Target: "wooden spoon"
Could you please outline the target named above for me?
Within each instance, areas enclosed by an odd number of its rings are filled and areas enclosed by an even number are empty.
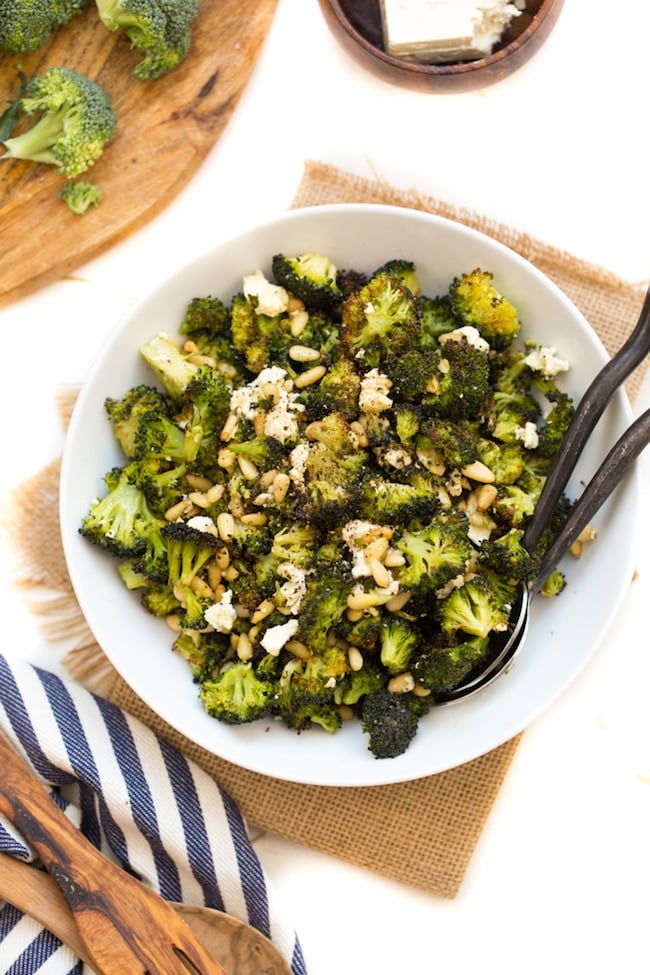
[[[51,799],[37,778],[15,751],[5,736],[0,733],[0,810],[28,841],[50,875],[54,878],[74,916],[77,928],[95,970],[102,975],[176,975],[227,975],[226,970],[207,950],[188,925],[167,901],[106,857],[86,839]]]
[[[265,936],[248,924],[217,910],[181,904],[172,904],[174,908],[192,929],[205,947],[223,966],[230,975],[291,975],[290,967],[278,950]],[[37,920],[69,947],[83,961],[92,967],[93,961],[80,935],[74,918],[58,885],[47,873],[9,855],[0,853],[0,897]]]

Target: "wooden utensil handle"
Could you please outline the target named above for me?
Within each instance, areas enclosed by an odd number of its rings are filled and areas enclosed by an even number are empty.
[[[93,967],[103,975],[188,975],[188,971],[201,975],[226,975],[222,966],[211,957],[169,904],[161,897],[111,862],[83,836],[49,797],[36,777],[20,758],[4,736],[0,733],[0,810],[18,829],[38,854],[46,869],[56,881],[74,914],[79,932],[93,960]]]

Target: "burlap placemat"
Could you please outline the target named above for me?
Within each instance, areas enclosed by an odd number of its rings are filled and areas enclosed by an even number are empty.
[[[370,788],[326,788],[300,785],[273,779],[236,767],[187,741],[153,714],[116,673],[93,639],[72,592],[59,539],[58,513],[58,460],[16,491],[6,526],[19,561],[16,578],[31,608],[40,615],[45,637],[65,653],[65,663],[76,679],[138,717],[213,775],[238,803],[249,823],[392,879],[450,899],[456,895],[486,821],[517,748],[520,736],[486,755],[453,770],[412,782]],[[440,201],[390,187],[379,181],[367,181],[318,162],[308,162],[293,206],[308,206],[331,202],[378,202],[419,208],[460,220],[506,242],[551,276],[580,307],[611,351],[619,346],[635,322],[643,297],[643,288],[625,282],[614,275],[475,214],[460,212]],[[59,404],[64,420],[68,417],[77,390],[62,390]],[[631,383],[632,394],[640,381],[640,374]]]

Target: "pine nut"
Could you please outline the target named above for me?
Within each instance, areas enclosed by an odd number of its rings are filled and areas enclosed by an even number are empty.
[[[253,655],[253,647],[251,641],[246,633],[242,633],[239,637],[236,650],[238,658],[243,661],[250,660]]]
[[[196,575],[190,582],[190,588],[199,595],[207,599],[212,598],[214,594],[211,588],[206,581]]]
[[[384,558],[384,565],[389,568],[401,567],[405,564],[406,560],[403,554],[399,550],[395,549],[389,548]]]
[[[275,502],[280,503],[284,500],[290,486],[291,480],[288,474],[281,472],[276,475],[273,481],[271,489]]]
[[[346,611],[346,617],[349,622],[356,622],[363,618],[364,614],[362,610],[354,610],[348,608]]]
[[[304,309],[304,304],[303,300],[293,294],[289,294],[287,305],[287,311],[289,315],[293,315],[298,312]]]
[[[225,493],[225,486],[222,484],[213,484],[205,493],[210,506],[221,499]]]
[[[395,613],[401,611],[411,598],[411,592],[404,590],[395,595],[392,599],[385,603],[385,608],[387,611]]]
[[[575,558],[580,558],[582,551],[582,544],[579,540],[574,541],[569,548],[570,554]]]
[[[387,568],[378,559],[374,558],[369,560],[369,565],[373,579],[380,588],[387,588],[390,586],[392,579],[391,575]]]
[[[251,460],[245,456],[237,455],[237,462],[242,474],[246,480],[255,480],[259,475],[259,470]]]
[[[230,413],[225,422],[220,435],[221,440],[228,441],[233,437],[238,425],[238,418],[236,414]]]
[[[267,471],[263,472],[260,478],[260,486],[263,488],[269,488],[273,483],[278,473],[277,469],[272,469]]]
[[[215,553],[214,560],[218,567],[223,571],[228,568],[230,561],[230,553],[226,547],[220,549]],[[217,518],[217,527],[219,531],[219,518]],[[234,528],[234,518],[231,526]],[[225,525],[227,526],[229,523],[226,519]]]
[[[206,572],[209,585],[213,591],[220,585],[221,581],[222,571],[215,559],[208,564]]]
[[[192,503],[198,507],[203,509],[209,507],[209,502],[205,493],[195,491],[188,493],[188,498]]]
[[[227,582],[231,582],[235,580],[239,576],[239,572],[234,565],[230,565],[223,573],[223,577]]]
[[[285,645],[285,649],[293,655],[301,659],[307,660],[313,655],[311,650],[303,643],[297,640],[289,640]]]
[[[413,692],[414,696],[421,697],[427,697],[431,695],[431,691],[427,688],[420,684],[416,683],[413,688]]]
[[[165,520],[169,522],[174,522],[181,518],[186,512],[190,503],[188,499],[184,498],[183,499],[168,509],[165,513]]]
[[[315,361],[320,358],[320,352],[316,349],[307,346],[299,345],[295,345],[290,347],[288,354],[291,359],[296,362],[306,362]]]
[[[175,632],[181,632],[182,630],[178,616],[175,614],[169,614],[165,619],[166,624]]]
[[[477,509],[480,511],[487,511],[495,501],[498,493],[497,487],[493,484],[484,484],[477,490],[476,501]]]
[[[489,484],[494,482],[495,478],[494,473],[484,464],[480,461],[475,461],[461,468],[461,473],[466,477],[479,482]]]
[[[372,559],[383,561],[387,553],[389,545],[388,537],[380,536],[372,540],[365,548],[364,551],[365,558],[369,561]]]
[[[351,646],[348,650],[348,659],[350,667],[353,672],[358,672],[363,668],[364,662],[363,657],[360,651],[357,647]]]
[[[217,464],[228,471],[232,471],[236,460],[236,456],[232,451],[227,448],[221,448],[217,455]]]
[[[290,332],[293,338],[297,338],[302,334],[308,322],[309,316],[304,306],[290,313]]]
[[[362,610],[371,608],[377,606],[381,601],[377,594],[370,592],[362,592],[354,593],[348,594],[347,601],[347,605],[350,610]]]
[[[217,517],[216,523],[218,532],[221,539],[226,542],[231,540],[233,536],[235,527],[235,523],[233,515],[229,512],[222,512]]]
[[[275,604],[272,599],[266,599],[260,603],[251,618],[252,623],[255,624],[260,622],[271,614],[275,609]]]
[[[254,512],[252,513],[241,515],[241,522],[247,525],[261,527],[267,524],[268,519],[266,514],[262,512]]]
[[[207,492],[208,489],[212,486],[212,482],[206,477],[194,474],[188,473],[186,477],[187,482],[190,487],[197,491]]]
[[[217,360],[211,356],[203,354],[192,354],[187,357],[188,362],[198,366],[209,366],[214,369],[217,367]]]
[[[326,366],[320,365],[307,370],[296,378],[294,382],[295,387],[300,389],[314,384],[320,381],[326,373]]]
[[[387,683],[387,690],[395,694],[407,693],[415,689],[415,681],[411,673],[405,672],[394,677]]]

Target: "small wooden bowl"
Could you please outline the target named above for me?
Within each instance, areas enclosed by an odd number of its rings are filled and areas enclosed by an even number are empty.
[[[413,62],[387,54],[383,47],[380,0],[319,0],[320,6],[330,29],[356,61],[383,79],[404,87],[425,91],[444,92],[460,92],[484,87],[505,77],[522,65],[536,52],[552,30],[565,0],[528,0],[525,11],[513,19],[499,44],[490,55],[472,61],[441,64],[425,64]]]

